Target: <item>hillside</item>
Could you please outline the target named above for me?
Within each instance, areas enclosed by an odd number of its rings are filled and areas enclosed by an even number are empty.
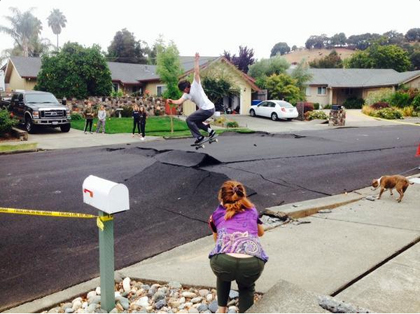
[[[312,49],[310,50],[306,49],[300,49],[302,50],[297,50],[283,56],[290,64],[299,63],[302,59],[306,59],[307,62],[310,62],[316,59],[323,58],[331,53],[332,49]],[[341,59],[343,60],[350,57],[355,51],[350,49],[342,48],[335,48]]]

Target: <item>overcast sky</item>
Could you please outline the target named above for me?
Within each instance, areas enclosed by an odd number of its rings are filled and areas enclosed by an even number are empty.
[[[384,0],[380,1],[362,0],[231,0],[192,0],[106,1],[72,0],[68,1],[48,0],[0,0],[0,25],[10,27],[9,22],[3,17],[13,15],[8,7],[16,7],[23,12],[33,7],[33,14],[43,22],[41,37],[50,39],[52,44],[56,45],[56,38],[48,24],[47,17],[53,9],[59,9],[67,19],[67,24],[59,38],[60,46],[67,41],[77,42],[87,47],[98,44],[106,51],[116,33],[124,28],[133,33],[136,39],[145,41],[152,47],[157,38],[162,35],[166,42],[174,41],[180,51],[180,55],[191,56],[197,51],[204,56],[220,56],[225,50],[233,54],[238,54],[240,45],[254,50],[254,56],[259,59],[269,57],[272,47],[279,42],[285,42],[290,46],[304,46],[308,36],[325,34],[330,36],[343,31],[347,36],[368,33],[383,33],[392,30],[405,34],[410,28],[420,28],[420,0]],[[8,35],[0,32],[0,51],[13,47],[13,42]]]

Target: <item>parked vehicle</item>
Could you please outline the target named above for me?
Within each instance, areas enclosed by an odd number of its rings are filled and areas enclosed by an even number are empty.
[[[9,106],[9,111],[11,111],[12,115],[18,119],[20,123],[23,123],[25,128],[28,133],[33,133],[36,127],[41,126],[56,127],[60,127],[62,132],[69,132],[71,126],[70,121],[71,118],[69,109],[60,103],[53,94],[47,92],[35,91],[14,91]]]
[[[291,120],[298,117],[298,112],[296,108],[291,104],[285,101],[281,100],[267,100],[261,102],[257,105],[252,106],[249,112],[252,117],[258,116],[271,118],[274,122],[279,119],[284,119]]]

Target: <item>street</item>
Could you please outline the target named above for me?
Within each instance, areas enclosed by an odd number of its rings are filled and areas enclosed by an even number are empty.
[[[396,125],[383,127],[341,129],[272,134],[263,133],[245,134],[225,134],[219,137],[219,141],[197,151],[190,146],[191,139],[182,139],[103,147],[72,149],[0,156],[1,207],[87,213],[96,215],[96,210],[82,202],[82,182],[90,174],[127,185],[130,192],[130,211],[115,216],[115,268],[119,269],[209,234],[207,219],[216,206],[218,189],[225,180],[234,179],[243,182],[259,212],[267,207],[343,193],[368,186],[373,179],[388,174],[410,175],[419,165],[419,159],[414,157],[420,137],[416,127]],[[1,269],[0,310],[40,297],[98,276],[99,271],[98,230],[94,220],[86,220],[2,214],[0,222],[0,238],[2,257]]]

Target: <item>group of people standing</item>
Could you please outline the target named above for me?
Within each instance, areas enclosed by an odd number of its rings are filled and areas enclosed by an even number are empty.
[[[133,108],[133,112],[132,116],[133,118],[133,122],[132,137],[134,137],[137,128],[139,136],[141,135],[141,140],[145,140],[145,130],[147,114],[143,106],[139,107],[136,103]],[[85,135],[88,131],[93,135],[92,127],[93,129],[93,120],[96,114],[91,102],[88,102],[84,111],[85,122],[84,131]],[[97,113],[98,120],[97,124],[96,133],[100,133],[102,128],[102,134],[105,134],[105,130],[107,114],[104,105],[100,105],[100,108]]]
[[[91,102],[88,102],[85,110],[84,111],[85,123],[84,132],[86,135],[88,130],[92,135],[93,120],[95,116],[95,112]],[[99,133],[101,128],[102,128],[102,134],[106,133],[105,132],[106,119],[107,115],[104,105],[101,105],[100,108],[97,113],[98,120],[97,125],[96,133]]]

